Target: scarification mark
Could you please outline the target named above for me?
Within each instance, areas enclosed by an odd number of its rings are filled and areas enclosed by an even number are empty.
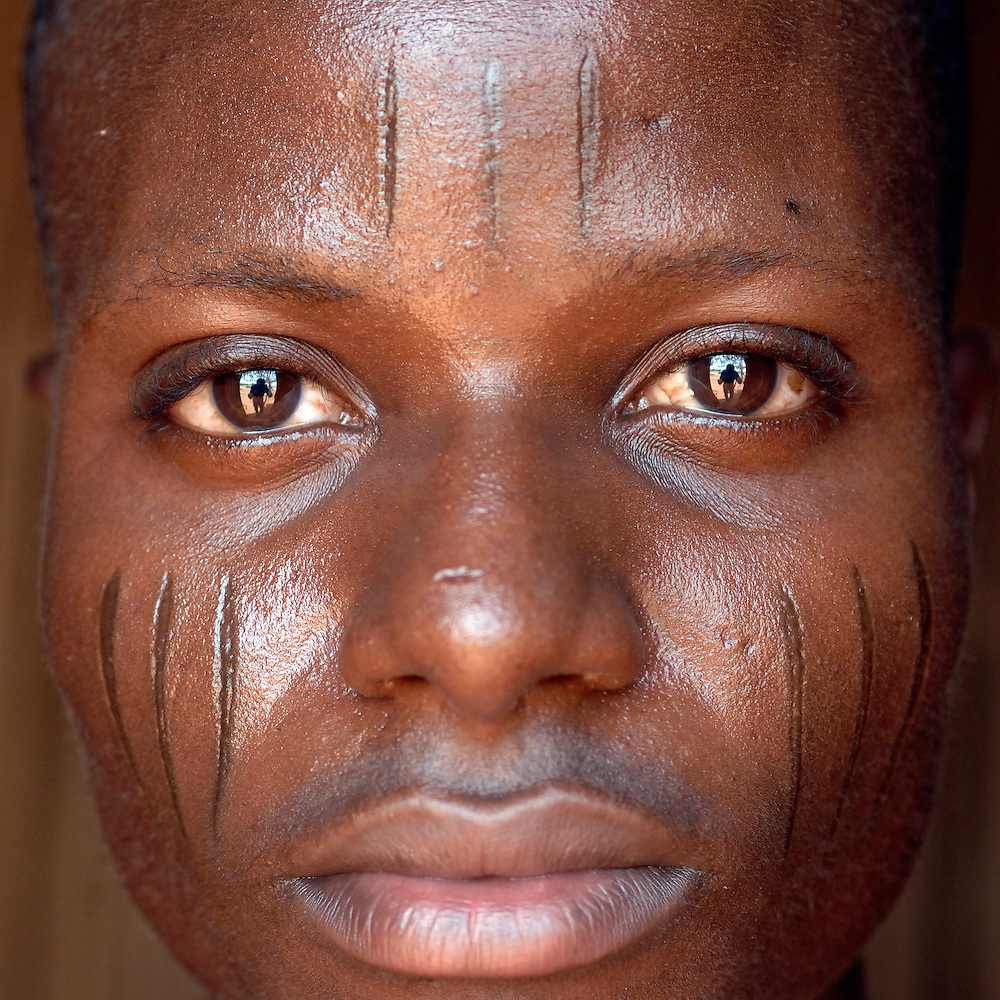
[[[394,223],[396,196],[397,164],[397,88],[395,64],[394,59],[390,58],[383,84],[382,106],[380,112],[380,142],[379,155],[381,163],[381,193],[385,216],[385,228],[387,237],[391,234]]]
[[[578,98],[577,131],[579,188],[578,195],[579,225],[584,236],[588,235],[590,230],[590,211],[591,195],[597,163],[599,100],[598,96],[599,74],[597,60],[588,50],[582,59],[578,73]]]
[[[929,672],[933,642],[934,615],[932,594],[926,569],[918,548],[911,541],[912,565],[918,600],[919,651],[908,703],[904,717],[890,754],[888,766],[878,797],[879,805],[883,803],[893,779],[903,749],[909,736],[917,710],[923,696]]]
[[[801,624],[799,614],[793,599],[787,589],[782,588],[783,621],[788,677],[789,699],[789,742],[790,764],[789,803],[784,852],[786,859],[789,853],[799,804],[802,776],[802,755],[804,662],[803,657]]]
[[[103,589],[99,617],[99,634],[100,656],[105,692],[109,709],[121,744],[129,765],[141,789],[142,783],[132,746],[123,721],[117,687],[117,680],[115,656],[115,636],[120,590],[120,572],[116,571]]]
[[[502,127],[501,78],[501,62],[492,58],[487,64],[483,88],[482,104],[485,121],[485,144],[486,150],[485,167],[491,232],[494,239],[499,239],[499,191],[498,187],[500,171],[500,132]]]
[[[154,637],[152,657],[154,690],[158,744],[173,807],[184,839],[189,839],[183,816],[170,739],[168,716],[168,699],[167,694],[169,642],[173,615],[173,582],[169,573],[164,575],[154,614]]]
[[[874,673],[874,624],[869,600],[857,566],[852,567],[857,600],[860,634],[862,646],[860,687],[855,729],[849,761],[830,829],[831,842],[836,837],[845,803],[853,781],[870,712]]]
[[[231,760],[232,740],[232,724],[237,694],[236,635],[233,586],[227,575],[222,581],[216,619],[217,662],[219,693],[218,701],[219,723],[219,738],[217,780],[214,805],[214,821],[217,829],[222,804],[227,784]]]

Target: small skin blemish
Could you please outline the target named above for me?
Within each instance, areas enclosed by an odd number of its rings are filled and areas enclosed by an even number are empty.
[[[793,200],[789,199],[785,201],[785,209],[790,215],[799,216],[801,212],[799,204]]]

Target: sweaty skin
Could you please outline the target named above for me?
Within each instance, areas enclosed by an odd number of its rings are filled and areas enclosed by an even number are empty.
[[[39,159],[62,353],[43,583],[50,657],[80,729],[107,834],[132,893],[174,950],[220,998],[630,998],[804,1000],[822,995],[851,962],[897,892],[920,841],[940,735],[944,683],[957,654],[965,606],[964,486],[956,464],[935,283],[937,240],[926,131],[895,6],[778,0],[554,3],[111,0],[68,0],[41,40]],[[723,413],[694,377],[715,354],[751,358]],[[247,399],[261,372],[278,388],[259,415]]]

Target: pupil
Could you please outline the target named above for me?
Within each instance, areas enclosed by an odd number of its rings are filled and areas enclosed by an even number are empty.
[[[751,354],[719,354],[699,358],[690,365],[689,384],[698,402],[709,410],[743,415],[750,414],[765,404],[774,392],[777,383],[778,369],[773,359]]]
[[[297,407],[302,393],[301,381],[298,376],[275,370],[252,370],[220,376],[213,380],[212,391],[215,402],[223,416],[237,427],[246,430],[266,430],[278,427],[292,415]]]

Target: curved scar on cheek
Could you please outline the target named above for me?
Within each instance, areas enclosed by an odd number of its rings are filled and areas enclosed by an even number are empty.
[[[852,786],[870,711],[874,672],[874,627],[870,604],[859,570],[853,566],[853,578],[857,599],[861,648],[860,665],[860,687],[855,729],[849,761],[832,822],[830,832],[831,842],[836,836],[842,813],[849,791]]]
[[[168,715],[168,697],[167,693],[169,644],[173,615],[173,582],[169,573],[164,576],[154,613],[154,638],[152,656],[153,678],[158,744],[172,803],[182,835],[187,841],[188,835],[183,816],[170,739]]]
[[[788,712],[790,765],[789,802],[784,851],[786,859],[790,849],[798,808],[802,776],[802,751],[804,663],[803,657],[801,624],[798,610],[790,593],[785,587],[781,590],[783,628],[788,676],[789,706]]]
[[[237,692],[237,645],[233,586],[227,574],[222,580],[216,618],[216,665],[218,681],[218,693],[219,734],[217,777],[214,801],[214,823],[217,828],[229,774],[232,740],[232,724]]]
[[[501,65],[498,59],[491,59],[487,64],[482,94],[482,106],[485,123],[485,140],[486,154],[484,167],[486,180],[491,234],[494,239],[499,239],[499,195],[498,188],[500,169],[500,132],[502,125],[501,88]]]
[[[395,62],[391,57],[383,81],[382,104],[380,114],[380,143],[379,156],[381,164],[381,192],[385,215],[385,229],[387,238],[391,234],[394,223],[396,192],[397,154],[397,90]]]
[[[581,232],[585,236],[589,234],[590,226],[589,218],[591,194],[597,163],[599,104],[599,69],[596,57],[587,50],[582,58],[578,73],[577,130],[578,164],[578,207]]]
[[[132,747],[125,728],[118,695],[115,656],[115,637],[120,589],[120,572],[116,571],[103,589],[100,606],[99,623],[99,643],[101,664],[105,693],[109,710],[113,720],[117,734],[130,768],[136,779],[138,787],[142,790],[142,784]]]
[[[913,573],[918,602],[919,626],[919,651],[906,712],[891,751],[885,776],[877,798],[880,808],[884,801],[894,776],[899,759],[908,737],[927,682],[931,659],[934,622],[933,599],[927,572],[916,543],[911,543]]]

